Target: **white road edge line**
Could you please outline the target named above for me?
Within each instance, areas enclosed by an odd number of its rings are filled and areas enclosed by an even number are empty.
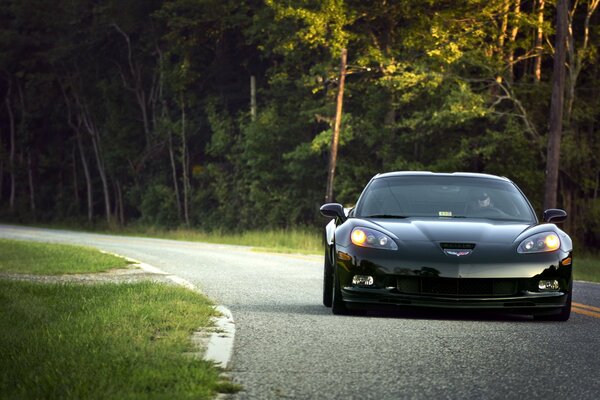
[[[203,358],[204,360],[213,362],[216,366],[226,369],[231,361],[235,336],[235,323],[231,312],[226,306],[218,305],[213,307],[220,314],[211,319],[215,327],[210,330],[207,341],[204,333],[195,332],[192,336],[192,342],[197,346],[205,347]],[[160,269],[150,265],[128,257],[113,253],[102,251],[104,253],[111,254],[118,257],[123,258],[139,267],[146,272],[154,274],[159,274],[179,285],[193,291],[200,292],[198,288],[190,282],[178,276],[168,274]]]

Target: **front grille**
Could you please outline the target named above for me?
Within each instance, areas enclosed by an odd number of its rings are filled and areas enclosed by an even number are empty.
[[[397,277],[397,288],[400,293],[409,294],[416,294],[436,296],[453,296],[457,297],[474,296],[483,296],[498,297],[515,295],[518,291],[518,281],[514,279],[503,279],[441,278],[403,277]]]
[[[453,243],[442,242],[440,245],[442,249],[453,249],[451,250],[468,249],[472,250],[476,247],[474,243]]]

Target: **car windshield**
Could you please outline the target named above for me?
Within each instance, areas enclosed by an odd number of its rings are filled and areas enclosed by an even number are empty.
[[[465,218],[482,218],[512,221],[535,222],[535,217],[528,202],[512,182],[494,179],[474,177],[436,176],[419,175],[417,176],[396,176],[384,177],[373,180],[365,190],[358,203],[355,216],[363,218],[396,218],[419,217]]]

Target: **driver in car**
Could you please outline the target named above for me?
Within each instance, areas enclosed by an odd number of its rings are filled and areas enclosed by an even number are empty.
[[[477,207],[480,209],[487,209],[494,208],[494,206],[488,193],[486,192],[482,192],[477,198]]]
[[[501,211],[496,208],[494,203],[491,197],[487,191],[483,191],[479,192],[473,193],[472,201],[468,204],[468,213],[475,214],[485,213],[492,212],[496,212]]]

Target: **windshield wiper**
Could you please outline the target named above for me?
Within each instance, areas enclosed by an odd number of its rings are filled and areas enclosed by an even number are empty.
[[[373,215],[370,215],[362,217],[365,218],[397,218],[402,219],[407,218],[409,217],[401,215],[385,214],[377,214]]]

